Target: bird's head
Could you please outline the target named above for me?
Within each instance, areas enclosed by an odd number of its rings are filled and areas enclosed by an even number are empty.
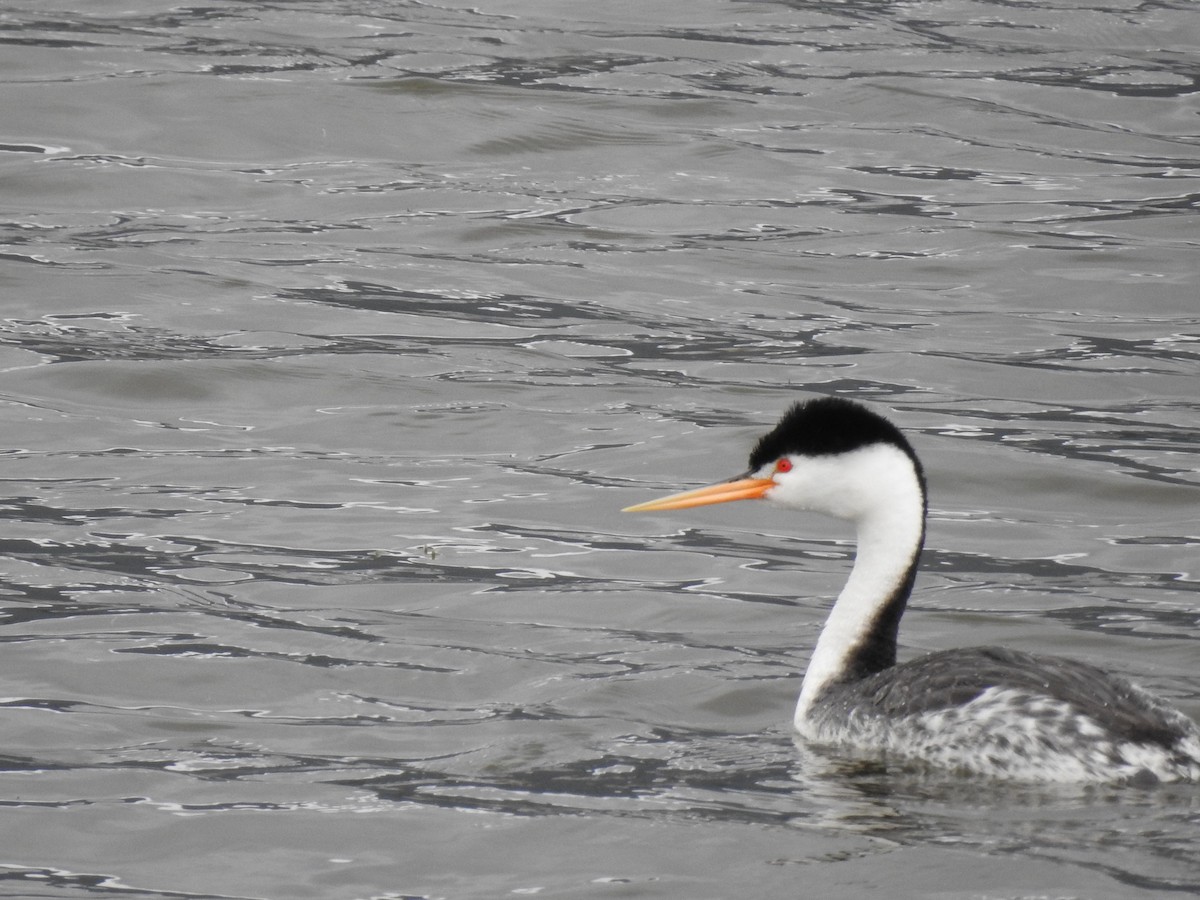
[[[642,512],[682,509],[737,500],[762,498],[789,507],[820,512],[856,521],[885,504],[888,496],[899,491],[910,493],[915,483],[923,501],[924,488],[922,468],[906,438],[891,422],[854,401],[836,397],[824,397],[794,404],[771,431],[760,439],[750,454],[748,471],[727,481],[631,506],[623,511]]]

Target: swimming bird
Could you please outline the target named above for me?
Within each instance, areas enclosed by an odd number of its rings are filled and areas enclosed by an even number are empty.
[[[786,508],[823,513],[854,522],[858,541],[853,567],[820,633],[804,678],[794,716],[795,731],[813,743],[840,746],[885,758],[899,758],[979,776],[1027,781],[1106,782],[1200,780],[1200,729],[1188,716],[1125,679],[1085,662],[994,647],[947,649],[897,664],[897,630],[912,590],[925,535],[927,505],[924,469],[908,440],[893,423],[858,403],[841,397],[823,397],[795,404],[751,451],[748,472],[728,481],[628,507],[628,512],[649,512],[760,498]]]

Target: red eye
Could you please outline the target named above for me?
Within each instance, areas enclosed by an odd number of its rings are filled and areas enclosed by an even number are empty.
[[[776,463],[774,468],[776,473],[787,473],[793,468],[793,464],[788,458],[780,458]]]

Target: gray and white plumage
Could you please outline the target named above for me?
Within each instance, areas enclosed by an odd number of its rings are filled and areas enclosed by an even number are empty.
[[[735,480],[632,507],[631,511],[674,509],[740,499],[761,498],[789,508],[824,513],[855,522],[857,534],[856,562],[822,629],[803,681],[794,718],[795,729],[807,740],[989,777],[1037,781],[1093,782],[1200,780],[1200,728],[1180,711],[1123,678],[1078,661],[990,647],[943,650],[897,665],[897,633],[914,581],[925,532],[926,496],[922,465],[905,436],[885,418],[850,400],[826,397],[795,404],[751,452],[749,471]]]
[[[1093,781],[1200,780],[1200,732],[1189,717],[1125,679],[1088,664],[1066,658],[1039,656],[997,647],[973,647],[936,652],[881,671],[862,679],[831,684],[807,713],[802,729],[811,740],[877,749],[885,754],[918,759],[938,767],[1029,781]]]

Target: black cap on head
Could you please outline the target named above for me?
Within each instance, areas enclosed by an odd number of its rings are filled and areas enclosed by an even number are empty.
[[[760,439],[750,455],[749,465],[752,472],[785,455],[817,456],[841,454],[875,444],[884,443],[894,445],[911,458],[920,478],[922,469],[908,441],[896,426],[886,419],[854,401],[839,397],[821,397],[795,404],[786,412],[774,429]]]

